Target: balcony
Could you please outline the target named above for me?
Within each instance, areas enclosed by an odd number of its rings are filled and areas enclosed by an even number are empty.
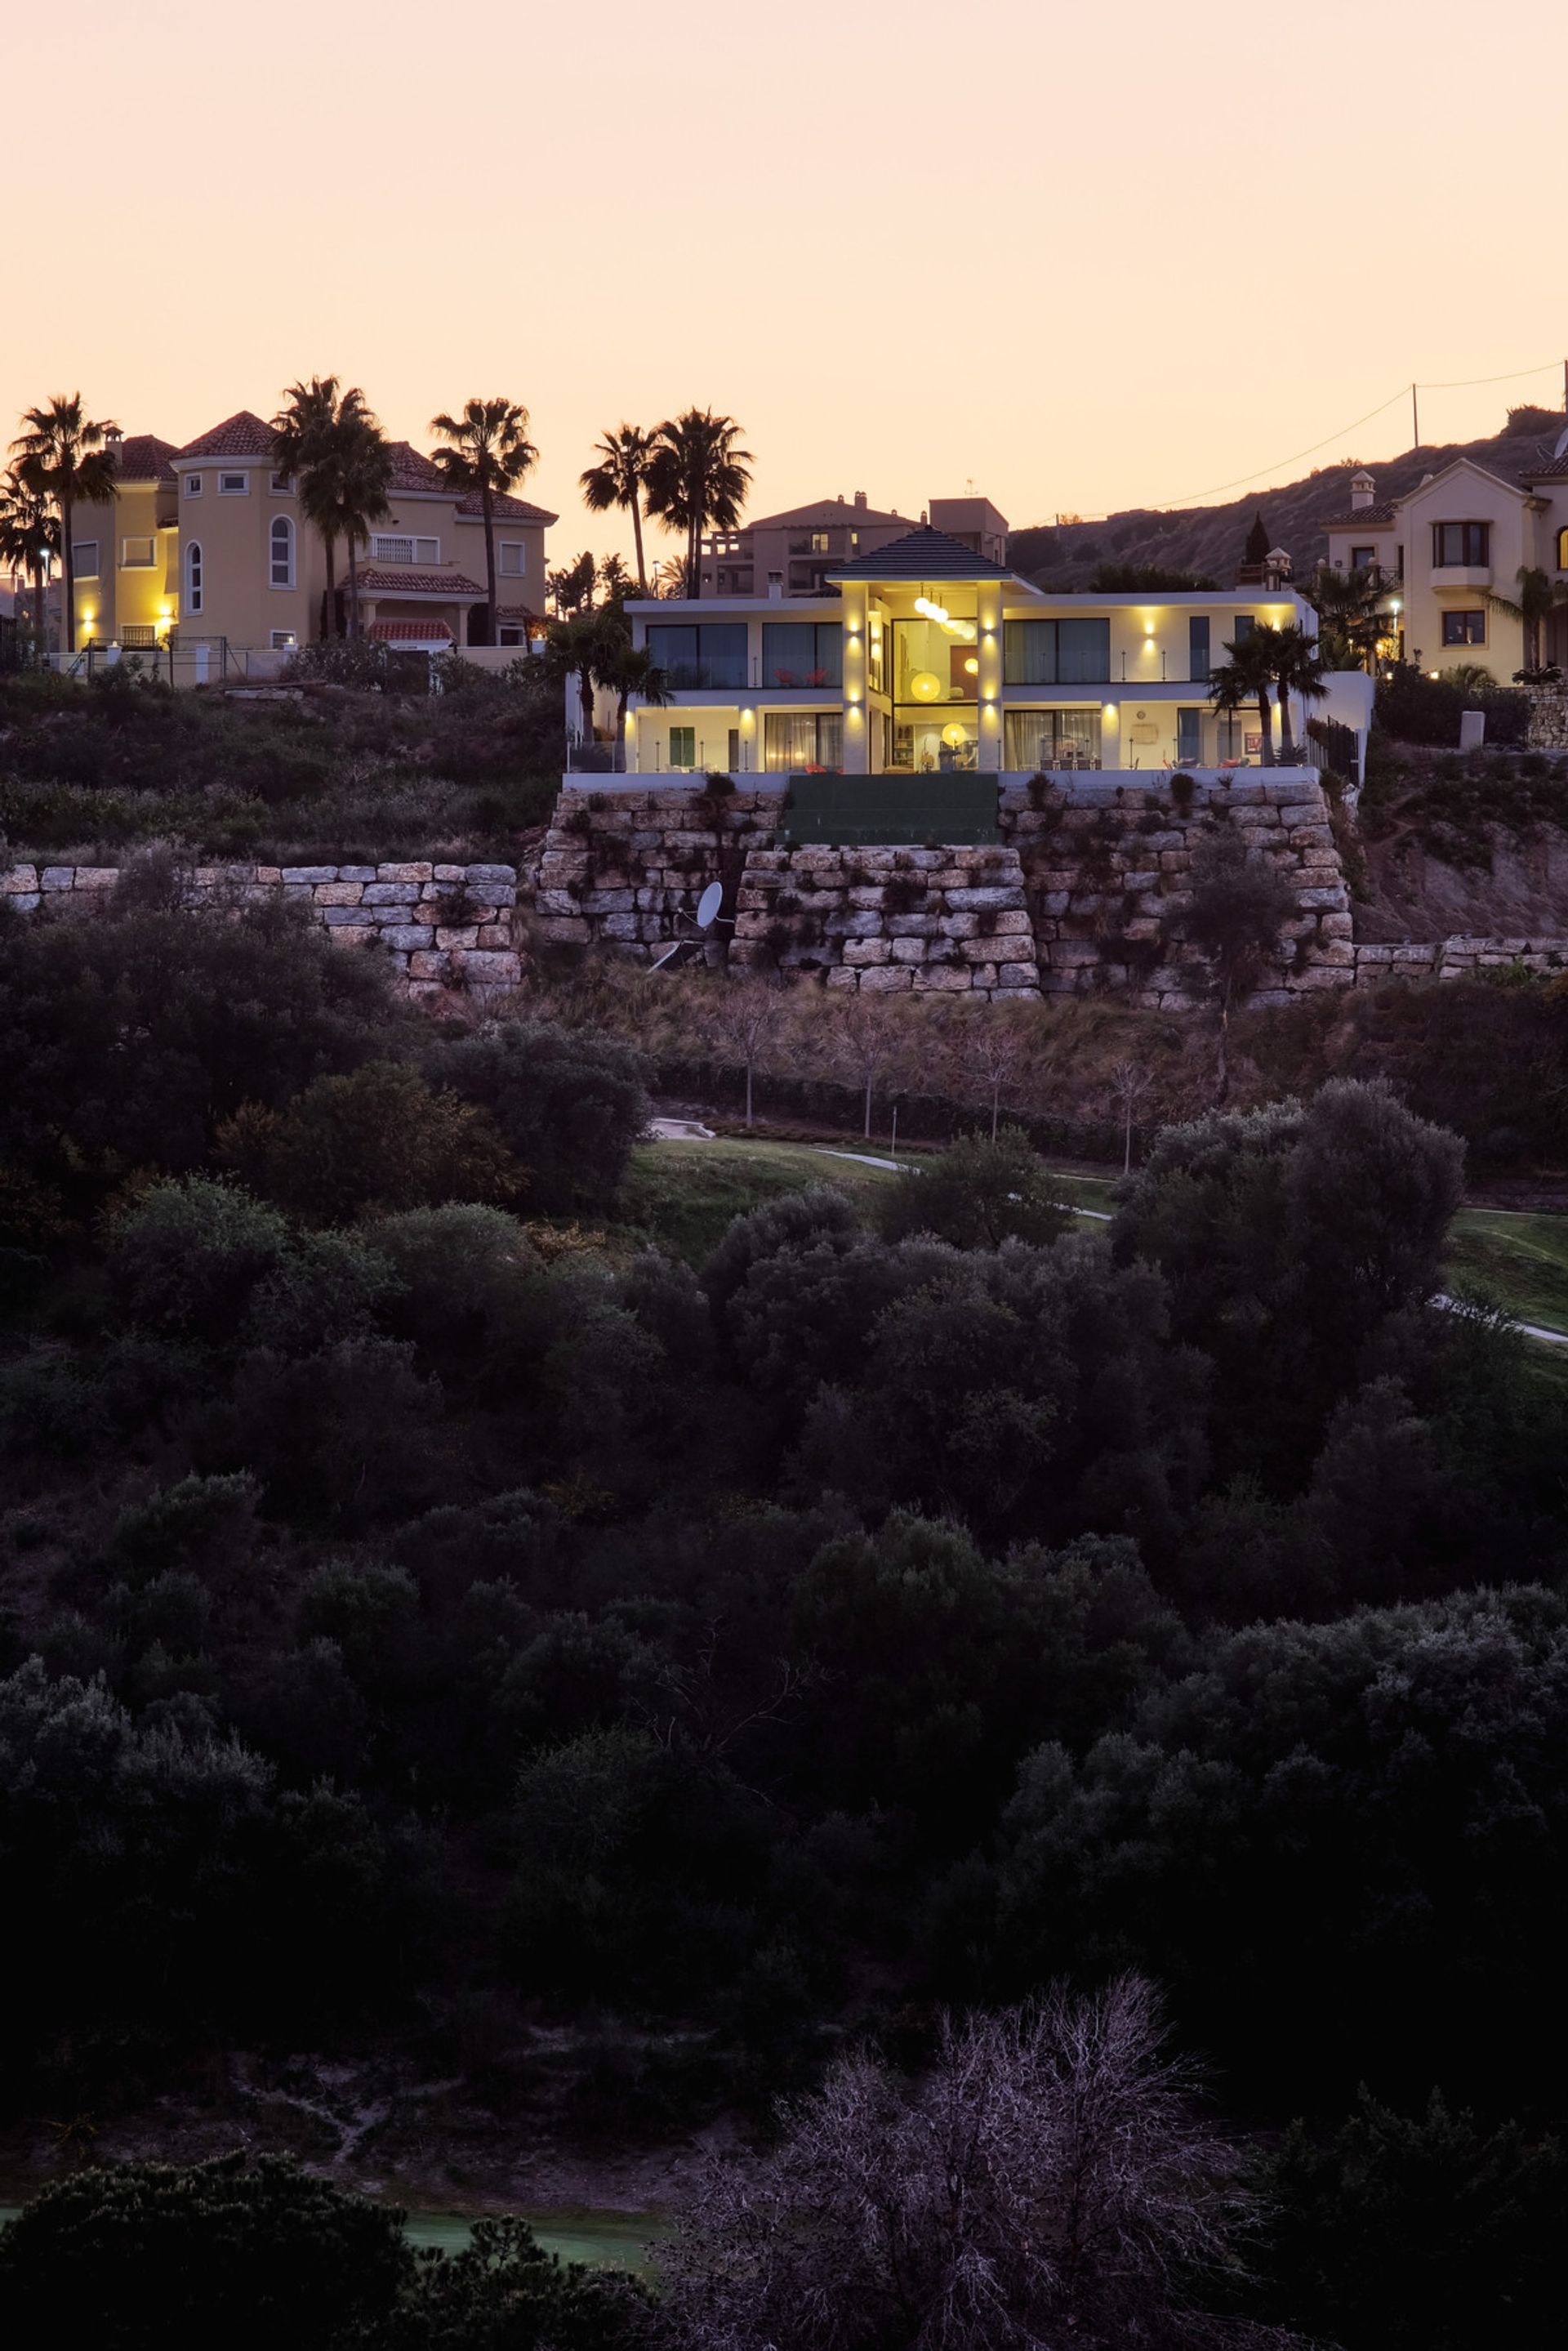
[[[1493,576],[1491,565],[1455,564],[1434,565],[1430,574],[1430,585],[1435,592],[1441,593],[1446,590],[1490,590]]]

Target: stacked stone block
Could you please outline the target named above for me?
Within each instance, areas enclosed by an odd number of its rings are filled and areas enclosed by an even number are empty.
[[[1039,997],[1040,979],[1022,868],[1015,849],[1007,848],[795,848],[751,851],[739,893],[732,965],[822,976],[830,989],[915,994],[978,994],[996,998]]]
[[[243,905],[278,897],[302,903],[337,946],[370,948],[387,955],[398,991],[417,1001],[448,998],[458,991],[485,999],[516,989],[523,977],[523,962],[514,933],[518,876],[511,865],[410,861],[368,864],[325,863],[286,867],[234,864],[194,867],[187,875],[184,895],[192,905]],[[72,911],[93,912],[119,879],[116,868],[22,865],[0,875],[0,893],[20,912],[52,904]]]
[[[1286,873],[1295,890],[1296,914],[1282,927],[1281,957],[1252,1000],[1286,1003],[1308,989],[1353,985],[1355,961],[1349,899],[1322,788],[1313,776],[1294,771],[1277,779],[1254,776],[1227,783],[1195,781],[1190,796],[1176,799],[1164,778],[1132,786],[1100,778],[1073,778],[1068,789],[1003,791],[1001,811],[1002,834],[1017,848],[1028,885],[1043,991],[1053,994],[1125,993],[1144,1008],[1172,1009],[1189,1007],[1202,991],[1201,964],[1181,943],[1179,928],[1195,846],[1217,824],[1226,825]]]
[[[682,935],[704,888],[716,879],[727,883],[726,897],[732,900],[749,850],[774,842],[782,816],[782,794],[737,791],[715,801],[703,797],[694,786],[664,786],[640,790],[600,791],[566,789],[558,800],[533,885],[534,928],[541,941],[579,946],[600,939],[647,958]]]

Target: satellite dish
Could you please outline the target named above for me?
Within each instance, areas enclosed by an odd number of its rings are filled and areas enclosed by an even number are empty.
[[[699,903],[695,918],[699,928],[705,930],[712,925],[719,914],[722,897],[722,884],[715,881],[705,889]]]
[[[1568,429],[1559,435],[1552,453],[1552,462],[1559,460],[1568,452]]]

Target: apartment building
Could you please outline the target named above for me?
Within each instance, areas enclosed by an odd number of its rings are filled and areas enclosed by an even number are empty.
[[[1374,477],[1364,470],[1351,478],[1349,507],[1324,517],[1331,566],[1343,571],[1376,567],[1387,583],[1391,646],[1398,654],[1434,674],[1459,664],[1480,666],[1506,684],[1528,658],[1523,621],[1495,600],[1518,602],[1520,571],[1540,569],[1568,589],[1568,454],[1537,465],[1528,475],[1511,478],[1467,457],[1456,459],[1401,497],[1379,502]],[[1568,665],[1568,604],[1552,611],[1543,631],[1541,657]]]
[[[296,485],[273,465],[271,428],[253,413],[241,411],[180,447],[147,434],[116,442],[119,474],[112,505],[78,507],[73,519],[78,643],[136,649],[167,643],[174,634],[182,650],[204,644],[278,655],[343,627],[348,592],[346,549],[337,548],[337,611],[328,610],[325,546],[299,510]],[[486,643],[488,625],[483,521],[480,499],[456,496],[429,459],[405,442],[394,444],[389,512],[358,558],[361,627],[370,637],[410,649],[438,652]],[[514,496],[493,501],[498,588],[498,643],[521,648],[545,601],[545,532],[556,516]]]
[[[1050,594],[957,535],[927,524],[857,556],[830,560],[815,595],[722,592],[628,605],[635,640],[653,655],[669,684],[668,704],[633,703],[628,717],[627,766],[639,772],[792,773],[815,769],[906,775],[980,769],[1027,775],[1051,768],[1129,769],[1238,764],[1262,757],[1257,713],[1217,715],[1207,698],[1211,668],[1254,622],[1316,629],[1315,615],[1289,585],[1146,595]],[[997,538],[984,516],[972,515],[971,537]]]
[[[857,491],[851,502],[841,495],[749,522],[733,532],[708,534],[701,540],[699,575],[702,597],[820,597],[829,579],[846,563],[868,556],[909,533],[913,518],[870,508],[866,491]],[[971,496],[931,501],[919,523],[941,529],[992,561],[1005,561],[1007,523],[989,500]]]

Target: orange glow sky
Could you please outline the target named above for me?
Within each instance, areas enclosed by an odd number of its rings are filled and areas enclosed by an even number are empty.
[[[270,415],[287,380],[317,371],[362,383],[391,432],[423,444],[433,411],[502,391],[529,405],[542,457],[529,492],[561,513],[551,559],[620,536],[581,508],[575,483],[601,427],[707,403],[737,416],[758,459],[753,512],[857,488],[907,513],[973,480],[1018,527],[1066,512],[1189,499],[1263,467],[1280,480],[1351,455],[1371,462],[1409,444],[1409,402],[1348,429],[1402,385],[1554,367],[1518,381],[1421,395],[1425,441],[1493,430],[1510,401],[1563,402],[1563,129],[1568,10],[1548,7],[1521,26],[1462,0],[1407,11],[1330,0],[1268,11],[1129,0],[915,0],[875,7],[858,0],[593,0],[591,6],[284,0],[242,11],[187,0],[80,0],[66,17],[13,9],[4,36],[11,224],[0,280],[0,436],[24,403],[78,385],[94,413],[180,442],[242,406]]]

